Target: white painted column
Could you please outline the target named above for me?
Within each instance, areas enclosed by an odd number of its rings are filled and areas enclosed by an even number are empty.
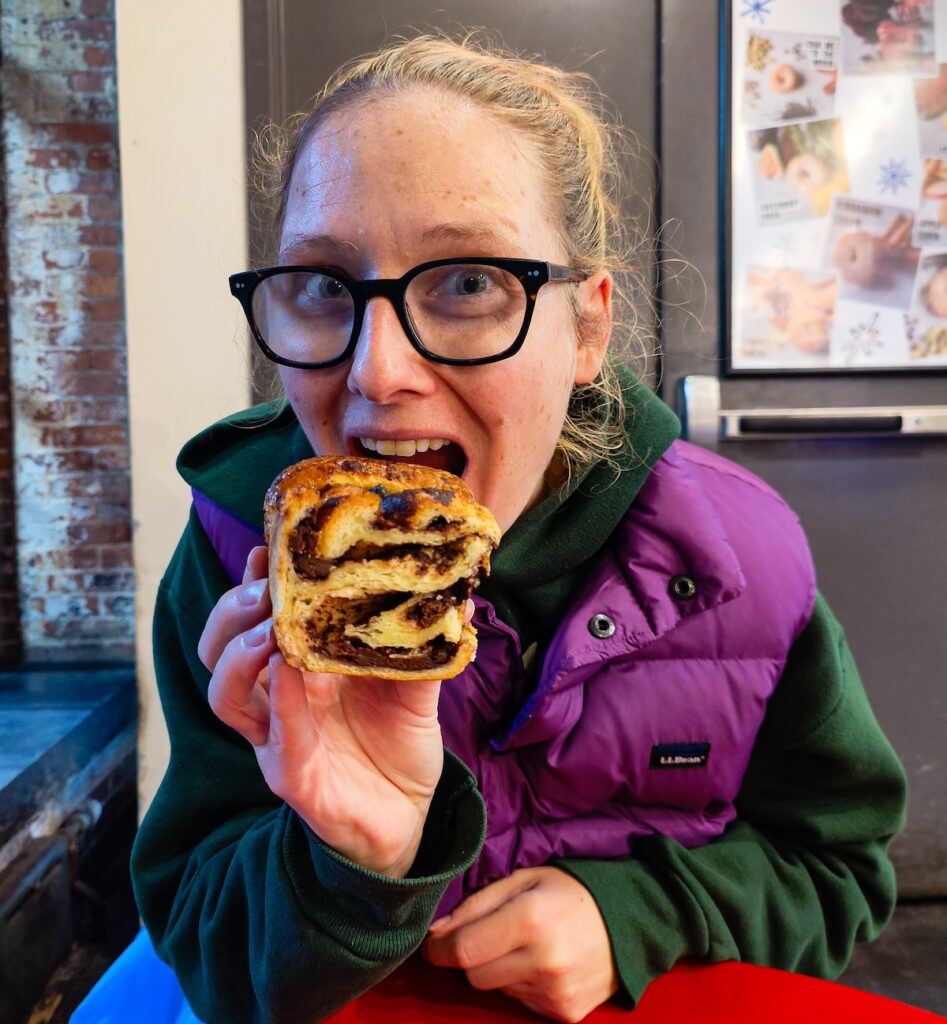
[[[116,0],[116,31],[121,169],[124,233],[124,276],[128,341],[134,550],[137,585],[137,649],[141,715],[139,731],[139,812],[145,812],[167,765],[168,743],[155,685],[150,633],[155,591],[188,516],[189,492],[173,468],[177,452],[188,438],[214,420],[248,404],[247,342],[242,313],[227,289],[227,274],[246,267],[247,248],[242,6],[240,0],[195,3],[190,0]]]

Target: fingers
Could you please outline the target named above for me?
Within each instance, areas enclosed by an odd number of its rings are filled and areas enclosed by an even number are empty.
[[[258,677],[267,667],[269,659],[277,649],[272,634],[272,621],[268,618],[251,629],[238,635],[226,645],[217,660],[208,691],[208,702],[219,719],[239,732],[254,745],[265,743],[269,732],[270,701],[263,687],[257,684]]]
[[[483,965],[467,969],[466,974],[468,981],[474,988],[484,991],[499,989],[508,990],[513,986],[521,985],[535,974],[534,956],[531,951],[526,949],[518,949]],[[516,997],[516,993],[508,992]]]
[[[291,755],[296,751],[310,751],[313,745],[314,732],[303,674],[287,664],[279,652],[271,655],[268,662],[270,683],[269,696],[271,709],[269,743],[277,751],[281,750]]]
[[[470,896],[455,908],[453,912],[433,922],[430,928],[431,935],[443,935],[459,927],[470,923],[491,913],[518,894],[532,887],[535,883],[530,870],[519,870],[486,886]]]
[[[262,545],[251,549],[244,572],[242,583],[246,584],[267,575],[268,567],[268,550],[266,546]]]
[[[234,638],[264,620],[272,612],[267,577],[258,575],[261,559],[265,568],[265,547],[251,550],[244,576],[245,582],[225,593],[217,603],[209,616],[198,645],[198,655],[203,664],[213,673],[224,649]]]
[[[458,968],[467,971],[489,964],[526,945],[530,941],[529,920],[523,914],[517,900],[513,899],[481,917],[441,934],[430,932],[424,947],[424,954],[430,962],[438,966]]]

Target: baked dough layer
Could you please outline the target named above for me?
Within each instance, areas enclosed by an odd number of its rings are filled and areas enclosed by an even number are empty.
[[[323,457],[306,460],[284,470],[270,486],[264,507],[275,637],[287,661],[296,668],[397,679],[447,679],[461,672],[476,652],[476,633],[463,617],[467,597],[489,569],[489,559],[501,536],[496,521],[456,475],[421,466],[350,457]]]

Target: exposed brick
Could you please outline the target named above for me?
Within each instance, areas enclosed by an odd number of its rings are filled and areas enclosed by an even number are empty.
[[[103,225],[85,225],[80,228],[79,238],[80,244],[94,246],[115,246],[121,243],[121,233],[117,228]]]
[[[131,539],[130,523],[126,522],[75,524],[67,527],[66,534],[71,542],[79,544],[104,544],[129,543]]]
[[[78,371],[68,377],[64,376],[60,379],[59,388],[61,394],[79,397],[111,397],[125,392],[125,380],[117,379],[114,374],[105,373],[94,371]]]
[[[74,548],[70,549],[52,551],[48,553],[48,564],[54,568],[63,570],[70,569],[89,570],[97,567],[99,563],[99,555],[96,550],[85,548]]]
[[[82,498],[97,496],[109,500],[128,503],[130,496],[130,486],[126,473],[120,472],[100,473],[93,475],[83,475],[75,477],[64,477],[54,482],[52,495],[70,498]]]
[[[88,265],[91,270],[103,273],[115,273],[121,269],[122,262],[120,253],[116,250],[100,249],[92,249],[88,255]],[[90,199],[90,204],[112,202],[107,200]]]
[[[16,406],[10,405],[3,337],[0,329],[0,660],[9,648],[5,598],[19,585],[25,598],[23,635],[29,657],[131,657],[134,650],[134,573],[132,569],[127,390],[122,271],[122,239],[114,42],[114,0],[12,0],[3,6],[4,110],[15,112],[15,134],[7,137],[5,194],[16,196],[6,222],[11,266],[8,280],[0,280],[0,324],[7,298],[15,330]],[[31,495],[28,528],[22,536],[18,566],[6,557],[14,538],[13,478],[21,473]],[[15,468],[2,444],[13,410],[22,421],[22,452]]]
[[[92,323],[83,325],[82,339],[84,346],[114,346],[122,344],[124,340],[124,328],[122,324]]]
[[[69,87],[76,92],[89,93],[102,93],[113,78],[111,72],[97,71],[72,72],[68,77]]]
[[[58,19],[39,23],[37,35],[42,40],[60,43],[75,40],[104,42],[112,39],[113,32],[111,23],[103,20],[67,19]]]
[[[63,221],[81,218],[84,214],[84,203],[71,195],[51,195],[44,198],[41,203],[31,205],[29,210],[21,213],[21,219],[28,223],[34,221]]]
[[[124,314],[122,301],[118,299],[101,299],[83,303],[82,310],[94,321],[118,321],[122,319]]]
[[[90,360],[92,369],[116,374],[120,373],[124,374],[126,370],[126,359],[124,350],[116,349],[89,349]]]
[[[98,68],[109,66],[112,62],[113,56],[110,47],[98,45],[100,46],[88,46],[83,49],[83,57],[86,67],[91,68]]]
[[[85,278],[81,293],[88,297],[107,297],[112,298],[122,295],[122,285],[120,279],[116,276],[92,275]]]
[[[27,166],[43,168],[74,168],[80,165],[80,154],[74,149],[35,148],[30,150]]]
[[[91,423],[124,421],[127,416],[127,406],[124,393],[109,399],[68,399],[56,398],[41,404],[37,403],[33,416],[35,422],[41,424],[57,423],[66,424],[78,422]]]
[[[102,424],[70,427],[50,427],[42,429],[40,443],[46,447],[70,449],[97,448],[104,446],[125,445],[128,440],[126,428],[123,424]]]
[[[114,123],[88,122],[68,122],[64,123],[47,123],[41,126],[50,139],[57,142],[93,145],[99,145],[111,142],[115,142],[116,136]]]
[[[86,167],[90,170],[110,170],[115,168],[117,164],[117,154],[114,148],[92,148],[87,151],[85,163]]]
[[[130,545],[116,545],[112,546],[103,546],[99,549],[101,565],[103,569],[131,567],[133,563],[132,554],[132,550]]]
[[[118,187],[118,179],[114,171],[87,171],[87,172],[79,174],[75,191],[89,196],[104,195],[115,195]]]
[[[113,9],[112,0],[82,0],[80,11],[84,18],[102,18],[111,16]]]
[[[88,214],[91,220],[98,222],[118,223],[121,219],[121,209],[119,201],[113,198],[107,198],[98,195],[88,198]]]
[[[112,448],[102,448],[96,451],[95,456],[96,467],[97,471],[106,472],[117,470],[123,470],[128,471],[130,460],[128,448],[110,447]]]

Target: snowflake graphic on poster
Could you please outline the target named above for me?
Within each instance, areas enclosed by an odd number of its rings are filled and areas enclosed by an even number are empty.
[[[904,159],[898,161],[892,160],[880,166],[877,182],[878,187],[882,193],[889,192],[893,194],[907,187],[908,181],[912,176],[911,172],[906,168]]]
[[[772,13],[770,9],[775,0],[742,0],[743,8],[741,11],[741,17],[749,17],[756,20],[760,24],[764,24],[766,17]]]
[[[882,347],[881,333],[877,325],[879,314],[874,313],[869,320],[849,329],[847,339],[843,345],[843,349],[850,361],[860,357],[869,357]]]

